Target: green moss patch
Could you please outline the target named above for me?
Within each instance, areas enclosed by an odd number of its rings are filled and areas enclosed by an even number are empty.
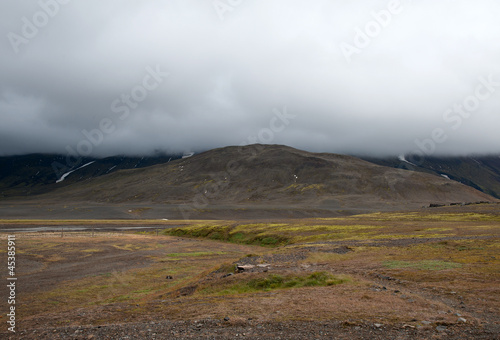
[[[336,276],[324,271],[320,271],[307,275],[295,276],[291,275],[285,276],[275,274],[271,274],[263,277],[256,278],[246,281],[223,285],[212,286],[201,289],[199,293],[206,294],[227,295],[249,293],[263,291],[269,291],[279,289],[285,289],[307,287],[312,287],[331,286],[346,283],[351,281],[350,278],[343,276]]]
[[[430,270],[434,270],[432,271],[460,268],[462,267],[462,264],[453,262],[449,262],[437,260],[424,260],[422,261],[385,261],[383,264],[385,267],[393,269],[407,269]]]

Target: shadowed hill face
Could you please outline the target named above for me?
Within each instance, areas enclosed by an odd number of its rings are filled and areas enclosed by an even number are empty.
[[[84,183],[76,183],[44,196],[49,199],[116,203],[137,202],[148,202],[164,204],[219,205],[251,205],[255,204],[312,206],[333,209],[421,206],[433,202],[458,202],[489,201],[494,199],[483,193],[454,181],[432,175],[380,166],[354,157],[329,154],[315,154],[283,146],[271,146],[254,145],[243,147],[228,147],[209,151],[192,157],[142,169],[125,170],[90,180]]]
[[[380,165],[393,167],[434,174],[438,176],[447,177],[453,180],[475,188],[495,197],[500,198],[500,156],[489,156],[475,157],[471,156],[469,157],[432,157],[416,158],[420,161],[406,162],[396,158],[386,158],[382,159],[372,158],[365,158],[369,161]],[[412,155],[406,158],[412,160]]]

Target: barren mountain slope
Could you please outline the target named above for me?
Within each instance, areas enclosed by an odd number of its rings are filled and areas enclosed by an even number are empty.
[[[283,205],[296,204],[321,207],[340,208],[357,206],[361,208],[380,205],[418,205],[439,202],[445,203],[458,202],[491,201],[492,197],[472,188],[451,180],[428,174],[413,172],[376,165],[354,157],[331,154],[315,154],[283,146],[270,146],[254,145],[243,147],[229,147],[213,150],[188,158],[146,168],[121,171],[65,187],[42,197],[46,199],[112,203],[147,202],[164,204],[221,205],[276,204]]]

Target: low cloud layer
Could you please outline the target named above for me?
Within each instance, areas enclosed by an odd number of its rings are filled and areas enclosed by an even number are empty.
[[[405,153],[445,154],[500,153],[500,3],[495,0],[404,1],[258,0],[195,0],[149,1],[42,0],[38,1],[5,1],[0,4],[0,156],[40,152],[102,156],[121,154],[142,155],[163,152],[200,151],[216,147],[254,143],[284,144],[312,151],[370,155],[396,155]]]

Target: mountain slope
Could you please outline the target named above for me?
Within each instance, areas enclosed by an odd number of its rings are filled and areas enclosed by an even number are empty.
[[[457,182],[433,175],[380,166],[354,157],[329,154],[316,154],[276,145],[268,146],[255,145],[244,147],[229,147],[213,150],[188,158],[146,168],[122,171],[92,179],[84,183],[76,183],[42,196],[45,199],[124,204],[149,202],[153,204],[174,205],[187,205],[194,209],[202,209],[208,206],[244,206],[253,205],[306,206],[332,210],[351,209],[380,209],[414,207],[436,203],[483,201],[493,200],[490,196]]]
[[[402,157],[398,158],[364,158],[369,161],[381,165],[421,172],[429,173],[448,178],[475,188],[497,198],[500,198],[500,156],[462,157],[425,157],[416,162],[406,161],[412,157],[408,156],[407,158]]]
[[[163,163],[180,158],[178,155],[168,156],[144,157],[110,157],[101,159],[89,158],[81,158],[77,163],[72,166],[69,165],[65,156],[57,155],[31,154],[32,155],[0,157],[0,198],[6,198],[20,196],[26,197],[49,192],[64,186],[79,182],[84,182],[90,179],[125,169],[141,168]]]

